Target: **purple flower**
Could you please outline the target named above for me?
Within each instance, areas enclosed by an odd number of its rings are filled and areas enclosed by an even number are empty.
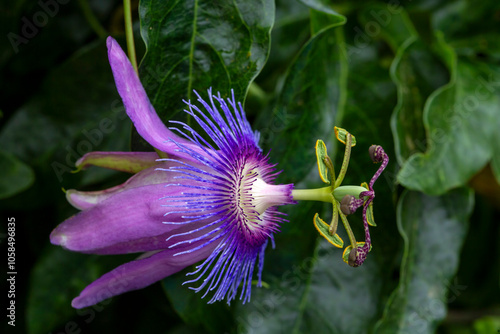
[[[114,39],[109,37],[107,41],[109,59],[118,91],[123,100],[127,112],[141,136],[160,153],[128,152],[91,152],[77,162],[79,168],[94,165],[136,173],[125,183],[110,189],[92,192],[68,191],[67,196],[70,203],[82,211],[58,225],[50,235],[51,242],[73,251],[98,254],[144,253],[135,260],[124,264],[104,275],[85,288],[72,302],[72,307],[81,308],[95,304],[110,297],[129,291],[143,288],[204,259],[190,275],[196,276],[186,283],[195,283],[194,290],[212,294],[209,302],[227,299],[228,303],[239,295],[243,302],[250,300],[252,281],[255,265],[260,286],[265,247],[284,220],[274,206],[295,203],[291,196],[293,185],[272,185],[275,176],[274,167],[258,146],[258,134],[252,131],[240,103],[235,102],[234,94],[227,100],[209,93],[209,102],[205,101],[195,92],[204,110],[187,101],[188,113],[212,140],[207,141],[188,125],[178,122],[183,130],[174,129],[179,135],[166,128],[157,115],[127,57]]]

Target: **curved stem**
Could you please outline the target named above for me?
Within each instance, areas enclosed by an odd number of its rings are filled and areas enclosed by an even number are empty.
[[[78,0],[78,3],[80,7],[85,18],[94,32],[102,39],[107,38],[108,34],[106,30],[100,23],[92,11],[88,2],[89,1],[82,0]]]
[[[328,186],[323,188],[313,189],[292,189],[292,198],[297,201],[301,200],[318,201],[330,203],[334,200],[331,191],[331,187]]]
[[[352,144],[352,135],[348,132],[346,136],[346,141],[345,145],[346,145],[343,162],[337,180],[336,180],[334,188],[335,188],[339,187],[343,180],[346,174],[349,163]]]
[[[369,186],[370,190],[373,190],[373,186],[375,182],[385,169],[387,166],[389,161],[389,157],[388,156],[385,152],[382,147],[379,146],[381,150],[381,154],[383,154],[383,160],[381,165],[374,175],[370,181]]]
[[[124,6],[124,12],[125,28],[127,44],[128,55],[131,63],[134,68],[137,75],[139,75],[138,70],[135,48],[133,32],[132,21],[131,9],[130,0],[124,0],[123,4]]]
[[[338,210],[339,213],[345,229],[346,229],[352,248],[353,249],[357,248],[357,244],[356,240],[349,223],[346,216],[343,214],[341,210]]]
[[[365,244],[363,247],[366,251],[367,252],[368,252],[371,246],[371,239],[369,231],[369,226],[367,218],[367,211],[371,202],[373,201],[373,198],[369,198],[365,204],[363,208],[363,212],[362,215],[364,227],[365,237]]]
[[[336,201],[332,201],[333,207],[332,220],[329,227],[329,232],[331,236],[335,235],[337,230],[338,224],[338,213],[339,209]]]
[[[367,210],[370,204],[373,200],[373,198],[369,198],[365,204],[363,208],[363,220],[365,236],[365,243],[362,247],[358,249],[358,252],[356,261],[356,265],[359,266],[363,264],[371,247],[371,239],[369,231],[369,225],[367,219]]]

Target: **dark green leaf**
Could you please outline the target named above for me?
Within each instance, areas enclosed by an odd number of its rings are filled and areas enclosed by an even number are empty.
[[[416,30],[403,7],[395,3],[390,5],[386,5],[379,3],[375,3],[363,8],[360,12],[360,20],[364,26],[364,31],[357,30],[360,39],[355,41],[370,39],[370,37],[375,38],[383,38],[395,52],[409,39],[417,36]]]
[[[234,325],[231,315],[231,310],[225,302],[219,302],[212,304],[208,304],[210,295],[202,299],[204,291],[197,294],[186,285],[182,286],[183,282],[193,278],[185,275],[194,269],[188,268],[175,275],[168,277],[162,281],[163,287],[171,303],[178,314],[187,325],[191,328],[201,330],[205,333],[212,333],[216,334],[220,333],[229,332]]]
[[[246,329],[246,333],[364,333],[368,331],[377,313],[377,302],[382,283],[379,279],[379,270],[375,261],[366,261],[361,268],[352,268],[344,263],[341,256],[342,252],[326,241],[322,241],[318,246],[314,255],[306,258],[284,271],[276,281],[270,282],[271,289],[260,289],[256,291],[256,298],[244,315],[238,317],[239,323]]]
[[[282,84],[283,77],[297,54],[310,37],[310,20],[309,9],[298,1],[280,0],[276,0],[276,17],[271,36],[271,48],[269,56],[262,71],[256,79],[256,82],[272,97],[276,92],[276,88]],[[247,111],[251,111],[252,115],[262,112],[265,104],[259,108],[249,109],[251,100],[247,100],[246,107]]]
[[[415,192],[405,192],[398,203],[398,228],[405,242],[405,249],[398,288],[393,292],[385,309],[383,318],[377,323],[376,333],[434,333],[438,324],[446,317],[447,289],[452,288],[449,294],[460,293],[458,283],[452,280],[458,267],[460,251],[468,228],[468,220],[473,208],[473,198],[471,190],[460,189],[440,197],[431,197]]]
[[[14,195],[22,191],[31,186],[35,179],[33,170],[27,165],[20,161],[13,155],[0,150],[0,199],[6,198]]]
[[[229,97],[233,88],[236,99],[243,102],[250,84],[263,67],[269,52],[270,31],[274,21],[274,2],[269,0],[259,1],[254,0],[220,1],[195,0],[170,2],[147,0],[140,3],[141,29],[147,51],[140,68],[142,81],[155,108],[164,122],[170,119],[183,120],[184,114],[177,115],[186,107],[182,99],[197,99],[191,90],[195,89],[206,98],[206,90],[212,86],[214,93],[220,92],[223,97]]]
[[[391,67],[391,75],[398,89],[398,104],[395,108],[391,123],[395,138],[396,156],[398,163],[402,164],[412,153],[424,151],[426,146],[425,133],[422,117],[425,101],[430,94],[448,81],[447,71],[439,60],[421,39],[406,12],[401,7],[394,11],[388,6],[377,4],[366,7],[361,13],[361,18],[364,22],[366,27],[376,25],[380,30],[380,35],[392,48],[396,55]]]
[[[314,165],[316,161],[314,148],[316,140],[321,138],[329,145],[333,136],[333,129],[338,113],[342,113],[345,98],[346,62],[344,57],[342,33],[341,29],[330,26],[317,34],[304,46],[289,70],[282,90],[271,115],[260,115],[263,119],[259,124],[263,149],[266,151],[272,148],[272,156],[274,161],[280,161],[280,168],[286,169],[286,182],[296,182],[304,178]]]
[[[59,191],[70,174],[76,160],[89,151],[102,150],[115,151],[126,150],[130,126],[115,88],[106,54],[105,44],[104,40],[84,49],[68,61],[51,72],[44,82],[38,94],[19,109],[9,120],[0,133],[2,148],[38,169],[44,182],[52,183],[52,189]],[[81,174],[89,183],[97,181],[109,176],[109,173],[94,169]]]
[[[490,161],[498,151],[500,120],[498,116],[498,105],[500,105],[500,95],[496,88],[500,79],[500,66],[491,66],[455,57],[453,50],[448,50],[448,56],[447,60],[452,76],[450,83],[433,93],[428,99],[424,113],[424,122],[427,132],[427,142],[428,148],[425,153],[418,153],[411,156],[402,167],[397,179],[405,186],[431,194],[442,194],[448,190],[463,185]]]
[[[345,16],[341,15],[331,8],[328,1],[322,0],[299,0],[311,9],[311,31],[313,35],[317,34],[319,32],[323,29],[327,28],[331,26],[337,26],[345,24],[346,20]]]
[[[488,1],[474,2],[465,0],[455,1],[455,5],[443,7],[435,13],[433,22],[435,30],[442,31],[446,39],[457,51],[461,55],[475,56],[474,53],[479,53],[485,56],[493,56],[497,61],[500,60],[500,46],[497,36],[499,22],[500,3],[496,1]]]
[[[446,70],[443,66],[420,39],[416,38],[411,38],[401,46],[393,63],[391,69],[391,74],[394,81],[398,88],[398,104],[395,109],[391,122],[392,128],[394,132],[397,157],[399,164],[403,163],[406,159],[414,153],[425,151],[427,145],[422,117],[425,103],[430,94],[448,81],[448,75]]]
[[[46,333],[63,324],[76,315],[84,316],[86,323],[89,317],[88,312],[77,310],[71,308],[71,300],[77,296],[86,286],[106,272],[121,263],[125,257],[102,257],[70,252],[61,248],[52,247],[45,251],[33,269],[30,282],[30,291],[26,315],[26,321],[28,325],[28,333],[33,334]],[[100,306],[95,306],[95,310],[102,309],[102,305],[110,304],[111,300],[100,302]]]

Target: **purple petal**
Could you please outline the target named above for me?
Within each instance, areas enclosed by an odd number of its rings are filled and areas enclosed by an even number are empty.
[[[209,244],[198,251],[177,256],[174,256],[180,249],[169,249],[154,254],[149,257],[137,260],[124,264],[105,274],[85,288],[72,302],[73,307],[79,309],[96,304],[103,300],[129,291],[141,289],[183,269],[207,257],[215,249],[215,244]]]
[[[213,215],[206,219],[196,221],[196,224],[191,223],[179,224],[166,224],[170,227],[164,229],[168,232],[156,236],[139,238],[114,244],[106,247],[92,250],[92,253],[102,255],[121,254],[156,251],[171,248],[177,252],[181,252],[186,245],[190,245],[186,252],[192,252],[194,245],[198,245],[198,240],[206,239],[210,235],[214,236],[210,232],[216,233],[220,223],[215,222],[220,216]],[[179,217],[176,218],[181,221]]]
[[[66,192],[66,197],[69,203],[78,209],[82,210],[87,209],[97,204],[122,191],[147,185],[166,183],[171,182],[176,175],[173,173],[157,170],[155,168],[161,168],[166,169],[173,165],[179,165],[173,162],[156,162],[155,166],[144,170],[134,175],[123,184],[110,188],[104,190],[84,192],[71,189]]]
[[[84,169],[90,166],[96,166],[131,173],[137,173],[145,169],[156,165],[156,159],[160,159],[156,152],[91,152],[86,154],[76,162],[76,166],[81,169]]]
[[[51,234],[50,239],[53,244],[60,245],[71,250],[90,253],[96,250],[120,243],[133,241],[138,239],[162,235],[172,230],[176,225],[162,224],[167,209],[162,206],[163,202],[158,199],[164,196],[182,191],[177,187],[166,187],[161,184],[134,188],[122,191],[83,211],[68,219],[55,228]],[[180,214],[170,214],[168,220],[181,220]]]
[[[108,52],[108,56],[114,77],[117,89],[123,101],[127,113],[140,135],[154,147],[168,154],[179,156],[176,150],[178,146],[168,139],[191,146],[191,142],[176,135],[165,126],[156,113],[140,81],[129,60],[115,39],[108,37],[107,42]]]

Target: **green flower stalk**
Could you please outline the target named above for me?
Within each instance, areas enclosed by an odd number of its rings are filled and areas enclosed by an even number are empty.
[[[371,248],[371,239],[368,226],[376,226],[373,216],[373,200],[375,196],[373,185],[388,164],[389,158],[381,146],[373,145],[369,148],[369,155],[374,163],[381,163],[381,165],[368,184],[365,182],[358,186],[351,185],[341,186],[347,172],[351,150],[356,144],[356,138],[346,130],[335,126],[334,130],[337,139],[345,145],[344,157],[340,171],[336,179],[332,161],[328,155],[326,147],[322,140],[318,140],[316,144],[316,153],[319,175],[323,182],[330,185],[325,187],[316,189],[293,189],[292,194],[293,199],[297,201],[304,200],[311,200],[332,203],[332,219],[330,224],[325,223],[316,212],[313,220],[314,224],[320,235],[333,245],[339,248],[343,248],[344,242],[337,233],[339,216],[349,237],[350,245],[344,249],[343,260],[351,266],[357,267],[362,264]],[[363,220],[365,236],[365,242],[357,242],[346,216],[354,213],[361,205],[363,209]]]

